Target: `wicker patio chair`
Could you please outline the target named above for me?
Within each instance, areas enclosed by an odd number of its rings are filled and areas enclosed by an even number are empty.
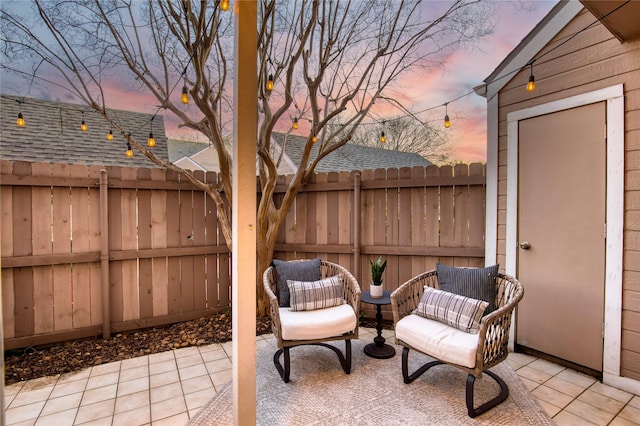
[[[456,330],[452,333],[466,341],[469,357],[472,358],[475,350],[475,362],[471,359],[467,362],[474,365],[461,365],[451,361],[448,351],[437,351],[434,344],[432,349],[419,341],[419,337],[410,337],[404,332],[405,340],[396,337],[396,344],[403,346],[402,361],[402,371],[404,382],[410,383],[432,367],[441,364],[447,364],[460,369],[468,373],[466,384],[466,404],[469,416],[473,418],[503,402],[509,395],[508,387],[504,381],[492,371],[487,370],[506,359],[508,355],[509,330],[514,309],[523,296],[524,292],[522,284],[516,279],[510,276],[498,273],[496,278],[497,292],[496,303],[497,309],[481,318],[477,335]],[[428,333],[425,328],[430,326],[443,327],[442,323],[438,326],[435,321],[424,318],[413,313],[420,301],[426,286],[438,289],[438,278],[436,269],[421,274],[407,281],[390,295],[394,322],[397,331],[399,322],[406,318],[412,317],[402,325],[410,324],[418,333]],[[473,396],[475,379],[482,377],[483,372],[493,378],[500,386],[500,391],[497,396],[475,408]],[[410,375],[408,368],[408,355],[411,348],[436,359],[423,365]],[[453,338],[449,343],[460,346],[460,340]]]
[[[263,273],[263,283],[264,289],[269,299],[273,334],[276,339],[278,349],[274,355],[274,364],[284,382],[289,382],[290,372],[290,349],[297,346],[306,345],[316,345],[328,348],[336,353],[346,374],[350,374],[351,366],[351,339],[358,339],[358,315],[360,308],[360,299],[361,291],[358,283],[354,276],[346,269],[339,265],[326,261],[320,261],[321,278],[338,275],[342,277],[345,304],[313,311],[292,312],[289,307],[281,307],[278,302],[277,293],[277,274],[275,266],[271,266]],[[345,354],[333,346],[324,342],[345,340]],[[336,318],[341,316],[348,329],[343,326],[339,333],[335,335],[336,325]],[[351,307],[353,316],[347,312],[348,321],[344,321],[345,311],[349,311],[345,306]],[[279,358],[284,353],[284,366],[280,363]]]

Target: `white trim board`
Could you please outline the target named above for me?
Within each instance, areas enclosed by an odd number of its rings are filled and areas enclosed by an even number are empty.
[[[640,393],[640,382],[620,376],[622,283],[624,208],[624,109],[623,86],[620,84],[583,94],[512,112],[507,114],[507,140],[508,148],[506,242],[506,273],[515,276],[517,271],[517,238],[518,172],[518,122],[525,119],[603,101],[607,101],[606,118],[607,125],[606,204],[607,232],[605,264],[605,292],[603,373],[604,383],[638,394]]]

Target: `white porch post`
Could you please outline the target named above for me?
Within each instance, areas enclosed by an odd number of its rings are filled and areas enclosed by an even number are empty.
[[[256,424],[256,232],[256,145],[257,125],[256,121],[257,107],[256,95],[257,91],[257,3],[252,0],[235,0],[234,5],[234,48],[235,64],[234,71],[233,164],[232,171],[233,177],[232,252],[232,312],[233,324],[232,328],[233,350],[233,413],[234,425],[243,425]]]

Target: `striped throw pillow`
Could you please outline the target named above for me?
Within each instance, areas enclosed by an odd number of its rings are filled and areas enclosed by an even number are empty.
[[[484,311],[489,304],[485,301],[478,300],[435,289],[425,285],[423,295],[414,313],[422,317],[440,322],[465,332],[475,334],[478,332],[480,320]]]
[[[337,275],[314,281],[300,281],[288,280],[287,283],[289,288],[290,298],[290,306],[292,311],[303,311],[321,309],[340,305],[344,303],[343,290],[343,282],[341,276]]]
[[[463,296],[488,302],[488,306],[486,310],[485,315],[490,313],[497,309],[496,302],[497,292],[496,279],[499,264],[483,268],[470,268],[454,267],[438,264],[436,266],[439,289]]]

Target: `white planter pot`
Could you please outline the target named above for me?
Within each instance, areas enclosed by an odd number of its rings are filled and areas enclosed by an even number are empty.
[[[383,294],[384,289],[383,285],[376,285],[370,284],[370,294],[372,298],[381,298]]]

